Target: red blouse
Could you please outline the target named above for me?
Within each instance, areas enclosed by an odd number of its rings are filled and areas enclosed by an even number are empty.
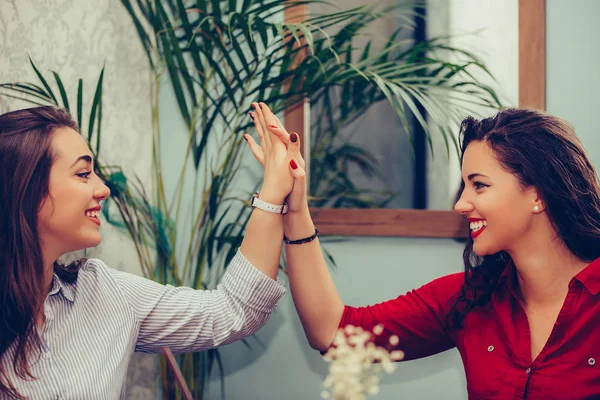
[[[454,301],[458,296],[465,277],[461,272],[440,278],[395,299],[372,306],[357,308],[346,306],[339,326],[354,325],[371,330],[377,323],[384,326],[384,334],[377,339],[379,345],[387,343],[390,336],[395,334],[400,339],[397,348],[406,352],[405,360],[421,358],[456,347],[461,355],[465,369],[469,399],[600,399],[600,261],[600,257],[571,279],[568,293],[547,343],[535,360],[531,360],[530,334],[527,317],[515,294],[517,285],[514,265],[507,266],[488,306],[475,308],[467,314],[463,330],[447,330],[446,318]]]

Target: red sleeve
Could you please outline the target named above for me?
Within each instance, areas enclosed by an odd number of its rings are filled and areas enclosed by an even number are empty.
[[[370,331],[378,324],[382,324],[384,328],[383,334],[376,337],[376,344],[389,349],[399,349],[405,352],[405,360],[414,359],[429,356],[453,348],[455,345],[446,328],[446,318],[454,301],[459,295],[464,279],[464,273],[457,273],[439,278],[415,290],[411,291],[392,300],[370,306],[357,308],[346,306],[343,313],[339,326],[354,325]],[[399,339],[398,345],[394,347],[389,345],[389,338],[395,334]]]

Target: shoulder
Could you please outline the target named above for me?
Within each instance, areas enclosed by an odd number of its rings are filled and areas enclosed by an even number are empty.
[[[92,258],[84,261],[78,273],[78,279],[100,279],[109,277],[111,274],[111,270],[101,259]]]
[[[463,272],[459,272],[443,276],[435,279],[424,286],[440,294],[444,294],[451,295],[460,291],[463,285],[465,280],[465,276]]]
[[[108,267],[102,260],[94,258],[93,258],[85,260],[85,261],[81,267],[80,271],[85,272],[95,273],[96,272],[109,269],[108,268]]]
[[[84,286],[88,289],[96,288],[100,290],[113,290],[117,288],[117,286],[114,275],[115,270],[107,266],[102,260],[93,258],[85,261],[81,267],[78,274],[77,281],[77,286]]]
[[[444,310],[448,311],[459,296],[465,281],[464,271],[443,276],[435,279],[424,285],[415,291],[421,291],[427,296],[436,300],[436,301]]]

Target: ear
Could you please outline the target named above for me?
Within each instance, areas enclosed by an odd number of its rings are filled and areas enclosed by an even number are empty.
[[[542,200],[539,196],[536,195],[535,201],[533,203],[532,207],[532,211],[537,214],[542,212],[545,210],[545,206]]]

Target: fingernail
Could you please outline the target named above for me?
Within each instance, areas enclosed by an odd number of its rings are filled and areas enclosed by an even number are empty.
[[[290,135],[290,139],[293,143],[297,142],[298,138],[298,135],[294,132],[293,131]]]
[[[248,114],[251,118],[253,121],[255,118],[255,116],[253,112],[249,112]]]
[[[289,164],[290,164],[291,168],[294,170],[296,170],[298,167],[295,161],[292,159]]]
[[[261,110],[263,109],[262,104],[259,103],[259,106]]]
[[[268,125],[268,127],[274,129],[278,129],[278,126],[272,125]]]
[[[246,135],[243,135],[243,139],[247,142],[248,142],[248,139]]]

